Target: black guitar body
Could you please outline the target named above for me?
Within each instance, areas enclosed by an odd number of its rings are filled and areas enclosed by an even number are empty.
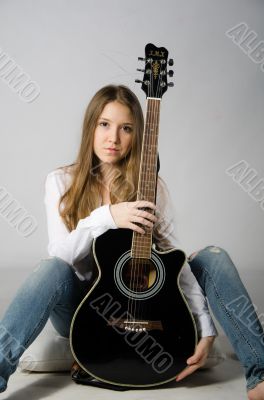
[[[131,253],[132,231],[128,229],[117,229],[108,231],[93,241],[93,257],[98,270],[98,276],[91,289],[77,309],[72,322],[70,339],[71,349],[76,360],[89,374],[102,381],[113,385],[133,387],[143,387],[160,385],[174,379],[176,375],[186,367],[186,361],[194,352],[197,341],[197,333],[193,317],[181,291],[178,281],[180,272],[184,265],[186,257],[182,250],[173,249],[166,252],[160,252],[152,248],[151,260],[131,259]]]

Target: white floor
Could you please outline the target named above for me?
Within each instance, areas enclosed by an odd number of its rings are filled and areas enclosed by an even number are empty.
[[[221,347],[226,355],[226,360],[220,364],[208,370],[199,371],[178,383],[171,383],[166,386],[154,389],[140,390],[130,390],[121,392],[75,384],[71,379],[69,373],[27,373],[19,371],[15,372],[10,378],[7,390],[0,394],[1,400],[40,400],[44,399],[57,400],[61,399],[66,400],[74,400],[72,399],[85,400],[89,399],[98,400],[112,400],[117,399],[128,400],[151,400],[160,399],[173,400],[177,399],[184,400],[247,400],[245,385],[245,381],[242,369],[225,337],[220,336]]]
[[[242,371],[238,361],[229,358],[220,365],[206,371],[201,371],[179,383],[174,383],[162,388],[143,390],[137,390],[121,392],[79,385],[72,382],[68,373],[27,373],[17,372],[10,377],[9,384],[7,391],[1,394],[1,400],[27,400],[56,399],[71,400],[75,398],[79,400],[94,399],[102,400],[115,399],[124,399],[147,400],[162,399],[170,400],[174,399],[189,400],[240,400],[247,399]]]

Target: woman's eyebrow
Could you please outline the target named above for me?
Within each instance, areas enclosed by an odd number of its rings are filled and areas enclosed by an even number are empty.
[[[99,119],[101,119],[111,122],[111,120],[104,117],[99,117]]]
[[[104,117],[99,117],[99,120],[103,120],[108,122],[112,122],[113,121],[109,119]],[[131,122],[123,122],[123,124],[128,125],[133,125],[133,123]]]

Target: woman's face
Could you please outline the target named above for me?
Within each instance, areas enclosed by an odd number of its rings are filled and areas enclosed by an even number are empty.
[[[127,155],[131,148],[133,129],[134,128],[133,119],[129,108],[117,101],[112,101],[105,106],[97,122],[97,123],[94,135],[93,150],[96,155],[102,163],[108,163],[115,164]]]

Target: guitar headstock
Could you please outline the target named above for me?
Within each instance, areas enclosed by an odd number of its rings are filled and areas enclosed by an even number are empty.
[[[145,69],[136,69],[139,71],[144,72],[143,80],[137,80],[135,81],[142,84],[141,88],[145,93],[147,97],[156,98],[161,98],[166,91],[168,87],[175,86],[172,82],[167,83],[167,76],[168,74],[171,78],[174,74],[173,70],[167,71],[167,67],[173,65],[173,61],[171,58],[168,62],[168,52],[166,48],[162,47],[159,48],[150,43],[145,46],[145,58],[137,58],[141,61],[145,61]]]

